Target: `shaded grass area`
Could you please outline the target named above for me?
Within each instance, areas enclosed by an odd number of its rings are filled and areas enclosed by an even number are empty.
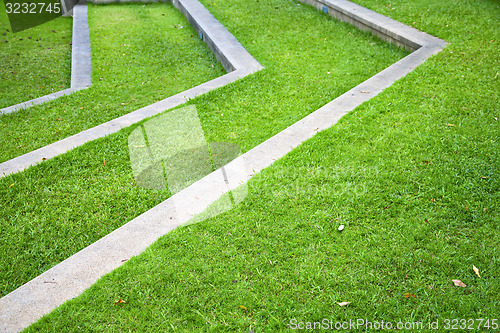
[[[93,330],[255,332],[287,331],[292,319],[303,322],[330,319],[334,321],[364,320],[398,323],[439,321],[439,329],[444,330],[448,318],[498,319],[500,304],[499,164],[499,114],[498,81],[499,3],[495,1],[472,2],[464,0],[454,2],[394,0],[390,10],[375,0],[358,1],[408,24],[424,22],[426,30],[451,42],[447,48],[378,96],[346,116],[334,127],[319,134],[249,181],[249,195],[244,202],[229,212],[201,223],[174,230],[147,250],[104,278],[78,298],[67,303],[31,327],[28,331]],[[468,287],[454,287],[452,279],[462,280]],[[491,331],[493,327],[478,326],[477,320],[474,327],[480,331]],[[214,6],[211,10],[222,17],[225,11]],[[479,268],[481,279],[472,271],[472,264]],[[336,302],[350,301],[349,306],[339,307]],[[337,229],[341,223],[347,227],[341,233]],[[238,0],[224,2],[237,7]],[[229,22],[237,19],[226,13]],[[462,35],[463,28],[470,31],[469,35]],[[371,331],[363,326],[358,331]],[[121,299],[127,302],[113,305]]]
[[[0,144],[3,148],[0,154],[0,162],[5,161],[136,110],[217,77],[225,73],[222,67],[206,45],[200,41],[195,32],[182,15],[170,4],[136,4],[102,5],[90,5],[88,10],[92,61],[92,81],[93,85],[89,88],[47,103],[0,117]]]
[[[71,18],[61,17],[36,27],[16,33],[12,33],[4,5],[4,2],[0,0],[0,109],[65,89],[70,87],[72,22]],[[0,137],[4,137],[5,133],[1,133]]]
[[[295,3],[276,0],[261,8],[259,3],[247,4],[243,2],[228,3],[235,8],[227,7],[228,12],[239,11],[241,22],[229,28],[242,32],[241,42],[268,68],[243,80],[190,101],[196,104],[207,142],[228,142],[239,145],[243,152],[255,146],[400,58],[405,53],[349,26],[332,20],[309,7],[299,6]],[[2,294],[6,294],[72,254],[162,201],[169,195],[165,192],[145,191],[135,187],[128,154],[127,135],[137,126],[133,126],[104,139],[89,143],[69,153],[19,174],[0,179],[1,230],[3,251],[14,255],[3,257],[0,268]],[[246,30],[241,27],[253,23],[255,19],[261,23]],[[38,238],[46,239],[47,243],[33,242]],[[289,19],[284,25],[279,25],[283,18]],[[50,170],[50,176],[45,176],[44,170]],[[269,10],[281,15],[268,15]],[[107,172],[94,171],[101,168]],[[329,54],[319,52],[320,48]]]

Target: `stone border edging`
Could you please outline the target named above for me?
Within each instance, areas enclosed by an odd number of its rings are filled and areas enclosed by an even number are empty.
[[[431,42],[417,43],[420,39],[410,39],[421,46],[417,50],[279,133],[232,161],[222,168],[215,171],[146,212],[17,289],[11,293],[0,299],[0,321],[5,329],[11,328],[17,330],[24,328],[66,301],[77,296],[103,276],[122,265],[122,261],[142,252],[159,238],[187,221],[189,217],[200,213],[223,194],[245,183],[257,173],[274,162],[317,133],[334,125],[341,117],[378,94],[411,71],[431,56],[438,53],[447,43],[432,36]],[[373,15],[371,23],[382,26],[378,15]],[[332,0],[328,3],[347,3],[343,0]],[[326,0],[316,0],[317,3],[325,4]],[[231,179],[228,185],[224,180]]]
[[[7,161],[0,164],[0,178],[22,171],[47,159],[53,158],[85,143],[117,132],[121,129],[129,126],[149,117],[153,116],[184,103],[188,100],[196,97],[215,89],[236,81],[263,68],[236,39],[229,31],[225,28],[196,0],[174,0],[174,5],[187,16],[188,21],[196,22],[195,29],[203,34],[204,39],[216,56],[228,70],[234,69],[229,73],[145,107],[76,134],[38,149]]]
[[[346,0],[298,0],[321,10],[338,19],[349,23],[364,31],[369,31],[384,40],[390,42],[413,52],[424,46],[426,47],[433,46],[443,47],[447,44],[443,40],[406,25],[354,3]]]
[[[73,40],[72,47],[71,76],[71,88],[79,90],[90,87],[92,83],[91,76],[92,67],[91,64],[91,55],[90,38],[88,22],[88,14],[87,16],[88,9],[84,0],[80,0],[78,4],[73,7],[73,35],[77,37],[77,44]]]
[[[222,64],[226,71],[231,72],[238,70],[254,72],[258,71],[263,68],[224,26],[218,22],[212,14],[197,0],[172,0],[173,5],[182,13],[204,41],[205,41],[217,58]]]
[[[91,54],[87,15],[87,5],[80,3],[73,8],[72,46],[71,75],[71,83],[70,88],[66,89],[28,101],[20,103],[4,108],[0,109],[0,115],[10,113],[36,105],[44,103],[89,87],[91,86]]]

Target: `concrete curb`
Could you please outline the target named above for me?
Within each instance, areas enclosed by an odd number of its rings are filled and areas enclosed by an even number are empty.
[[[413,52],[422,47],[444,47],[447,43],[440,39],[406,25],[356,4],[345,0],[298,0],[304,3],[308,4],[342,21],[348,22],[362,30],[371,32],[383,40],[390,42],[407,49]]]
[[[411,71],[431,56],[439,52],[447,43],[433,37],[429,39],[419,39],[423,36],[419,34],[415,39],[411,36],[409,45],[418,45],[418,50],[362,83],[286,129],[224,166],[225,177],[221,168],[210,174],[141,215],[4,297],[0,301],[0,329],[16,331],[24,328],[66,301],[77,296],[104,275],[122,265],[122,261],[140,253],[159,238],[187,221],[189,217],[198,214],[223,194],[245,183],[253,176],[317,133],[334,125],[341,117],[361,104],[375,96]],[[378,14],[369,16],[370,26],[384,26],[385,18],[380,23]],[[346,4],[345,0],[317,0],[316,3]],[[228,185],[223,179],[232,179]]]
[[[91,83],[91,65],[90,42],[87,15],[87,5],[80,3],[73,8],[72,56],[71,71],[71,84],[70,88],[47,95],[28,101],[0,109],[0,114],[6,114],[30,107],[34,105],[41,104],[75,92],[90,87]]]

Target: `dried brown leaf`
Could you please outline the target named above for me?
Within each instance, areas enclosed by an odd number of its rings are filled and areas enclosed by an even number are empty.
[[[123,303],[125,303],[127,302],[121,299],[117,300],[119,301],[114,302],[114,306],[115,305]]]
[[[474,271],[476,275],[480,278],[482,276],[480,276],[478,268],[474,265],[472,265]]]
[[[248,309],[244,306],[241,305],[238,307],[246,311]]]
[[[342,303],[337,303],[338,305],[342,307],[347,305],[351,303],[352,302],[340,302]]]
[[[406,298],[414,298],[416,297],[415,294],[411,293],[405,293],[403,296]]]
[[[460,287],[466,287],[466,286],[462,281],[453,279],[454,280],[452,280],[455,286]]]

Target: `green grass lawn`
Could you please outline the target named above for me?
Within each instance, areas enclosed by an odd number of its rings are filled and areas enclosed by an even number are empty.
[[[71,18],[61,17],[36,27],[16,33],[12,33],[4,5],[4,2],[0,0],[0,108],[6,107],[68,88],[70,84],[71,60],[71,45],[72,27]],[[5,136],[3,132],[0,137]]]
[[[315,321],[327,318],[336,321],[357,320],[402,322],[439,320],[442,332],[447,318],[497,318],[500,308],[499,159],[499,21],[500,7],[498,1],[429,1],[393,0],[390,7],[375,0],[359,0],[361,4],[445,39],[451,43],[447,48],[378,96],[345,117],[334,127],[319,134],[249,181],[249,195],[244,202],[229,212],[201,223],[177,229],[164,237],[144,253],[105,277],[81,296],[59,308],[28,330],[181,331],[272,332],[286,330],[291,320]],[[223,24],[230,26],[241,40],[254,29],[240,22],[246,9],[238,0],[214,4],[205,3]],[[462,280],[468,287],[454,287],[452,279]],[[472,265],[478,266],[481,278],[473,274]],[[344,300],[352,303],[344,307],[335,304]],[[347,227],[341,232],[336,229],[341,223]],[[234,104],[248,102],[234,98]],[[120,299],[127,302],[114,305]]]
[[[120,5],[90,5],[88,10],[92,61],[92,87],[44,104],[10,114],[0,116],[0,163],[141,108],[215,78],[225,73],[223,69],[209,49],[199,38],[183,16],[170,4],[124,4]],[[25,64],[15,63],[19,72],[26,70]],[[18,80],[14,79],[8,84],[16,87]],[[29,34],[32,28],[22,33]],[[1,75],[11,75],[7,72]],[[25,100],[31,97],[27,94]]]
[[[345,24],[334,21],[311,8],[277,0],[261,8],[258,2],[249,7],[236,2],[224,10],[238,14],[239,22],[231,20],[235,26],[227,26],[249,50],[267,68],[259,73],[190,101],[197,107],[207,142],[230,142],[238,145],[245,152],[391,64],[407,54]],[[0,288],[4,295],[167,198],[169,192],[142,189],[135,185],[128,153],[128,135],[138,126],[132,126],[118,133],[85,145],[24,172],[0,179],[1,249],[6,255],[0,258]],[[108,53],[111,59],[107,59],[103,50],[101,61],[108,65],[94,65],[96,72],[102,67],[104,83],[114,94],[99,87],[94,73],[95,89],[102,92],[102,99],[116,99],[117,108],[138,106],[155,98],[133,101],[125,107],[118,104],[124,99],[115,97],[137,89],[107,82],[113,75],[104,76],[113,64],[120,61],[121,54]],[[142,5],[91,7],[91,25],[102,10],[102,24],[94,25],[104,29],[108,24],[110,11],[129,10],[129,15],[146,9]],[[68,118],[91,122],[104,117],[89,102],[80,106],[87,110],[94,110],[95,116],[89,117],[79,113],[76,107],[68,108]],[[21,126],[13,115],[5,120],[8,126]],[[82,97],[73,93],[64,103],[77,103]],[[186,85],[178,78],[169,89],[177,89]],[[180,30],[170,26],[166,32],[175,36]],[[102,46],[92,48],[95,54],[107,46],[103,41]],[[220,73],[207,62],[209,73]],[[104,38],[105,33],[97,35],[97,27],[91,34]],[[172,8],[168,4],[153,8]],[[183,72],[189,72],[192,67],[184,67]],[[187,39],[192,40],[189,33]]]
[[[337,322],[362,318],[371,321],[439,321],[442,329],[446,318],[498,318],[500,306],[499,201],[499,66],[500,4],[496,1],[431,1],[393,0],[390,6],[371,0],[357,2],[451,42],[447,48],[375,98],[343,118],[338,124],[314,137],[249,181],[249,196],[237,207],[208,221],[174,230],[147,250],[101,280],[81,296],[63,305],[27,331],[255,331],[285,331],[292,320],[317,321],[327,318]],[[303,6],[283,0],[250,3],[240,0],[217,2],[202,1],[267,69],[232,85],[191,101],[197,106],[208,141],[232,141],[247,150],[337,96],[374,67],[383,66],[381,58],[394,62],[398,54],[362,34]],[[94,142],[39,166],[0,181],[3,196],[17,208],[5,209],[10,235],[9,242],[18,235],[14,230],[27,226],[20,235],[32,235],[34,241],[43,237],[36,222],[30,226],[26,221],[46,219],[48,248],[61,249],[60,257],[72,252],[64,247],[74,232],[87,240],[69,244],[74,250],[98,237],[95,231],[109,232],[126,204],[132,216],[140,210],[130,198],[130,193],[150,199],[141,202],[144,209],[166,194],[135,188],[127,163],[126,138],[131,128]],[[302,22],[309,25],[303,31],[342,43],[325,56],[310,36],[301,40],[293,29],[300,29]],[[90,216],[101,215],[93,222],[75,213],[95,206],[64,205],[60,197],[82,197],[101,206]],[[24,260],[41,270],[52,265],[39,258],[58,258],[36,248]],[[73,217],[75,227],[88,222],[89,230],[60,227]],[[43,199],[53,205],[38,205],[40,212],[27,217],[30,208]],[[99,194],[118,190],[122,200]],[[13,272],[5,281],[20,281],[19,273]],[[468,287],[454,287],[452,279],[462,280]],[[57,244],[54,236],[60,233],[69,238]],[[362,46],[372,51],[381,49],[370,58]],[[473,274],[472,265],[478,266],[481,278]],[[351,65],[334,63],[348,58]],[[67,215],[52,210],[64,207]],[[24,278],[31,276],[30,268],[25,269]],[[341,223],[347,227],[340,233],[337,229]],[[341,308],[337,302],[352,302]],[[320,28],[332,30],[323,35]],[[314,30],[310,22],[319,22]],[[345,70],[331,75],[339,67]]]

